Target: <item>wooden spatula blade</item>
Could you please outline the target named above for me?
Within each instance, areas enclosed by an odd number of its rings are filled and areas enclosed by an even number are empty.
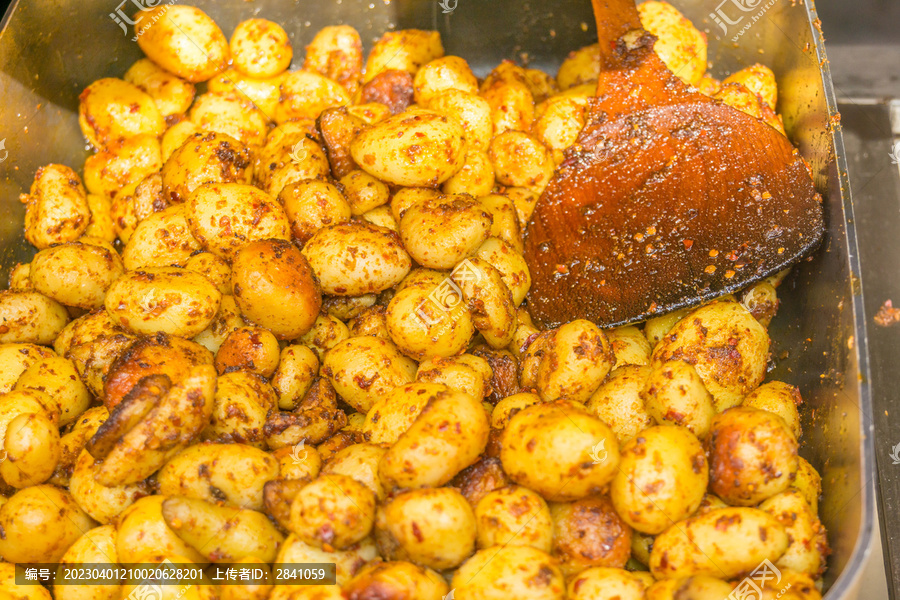
[[[649,107],[611,117],[605,112],[587,126],[540,200],[526,234],[526,253],[533,281],[528,298],[528,310],[538,323],[549,328],[580,317],[606,327],[639,321],[731,292],[789,266],[816,246],[823,232],[822,207],[804,163],[786,137],[750,116],[696,94],[698,101]]]

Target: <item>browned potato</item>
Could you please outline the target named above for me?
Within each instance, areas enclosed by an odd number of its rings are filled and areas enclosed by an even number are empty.
[[[211,419],[202,433],[203,439],[228,443],[232,442],[243,443],[261,448],[267,447],[264,429],[268,413],[277,407],[277,394],[263,377],[246,371],[234,371],[218,377]]]
[[[236,27],[230,40],[230,48],[235,68],[249,76],[262,79],[278,75],[290,66],[293,55],[291,44],[288,35],[280,25],[269,20],[256,18],[243,21]]]
[[[316,232],[326,226],[347,223],[352,215],[351,208],[345,196],[336,186],[328,182],[310,179],[292,183],[283,188],[278,197],[290,222],[292,238],[296,244],[302,248]]]
[[[66,308],[54,300],[37,292],[18,292],[2,291],[0,297],[0,343],[27,343],[50,345],[68,322],[69,318]]]
[[[266,143],[269,118],[258,109],[250,99],[239,93],[221,93],[209,92],[198,97],[191,107],[189,118],[199,131],[217,132],[229,135],[253,149]]]
[[[631,440],[653,424],[653,418],[645,409],[641,394],[651,370],[648,366],[629,365],[615,369],[591,396],[585,406],[593,414],[609,425],[616,434],[618,441],[623,444]]]
[[[623,568],[631,552],[631,528],[617,513],[608,496],[590,496],[571,503],[552,504],[550,509],[554,528],[552,555],[560,561],[560,570],[568,577],[592,567],[602,567]]]
[[[215,22],[200,9],[187,5],[165,5],[148,9],[137,24],[147,23],[146,26],[135,27],[138,45],[151,60],[166,70],[191,82],[205,81],[226,68],[231,57],[227,40]]]
[[[444,55],[444,51],[441,41],[440,34],[436,31],[427,31],[415,29],[408,29],[396,31],[389,31],[383,34],[373,47],[366,61],[364,81],[368,82],[387,68],[404,70],[414,75],[424,65]]]
[[[549,553],[552,547],[553,537],[553,523],[550,510],[540,495],[524,487],[512,485],[490,491],[480,498],[475,506],[475,517],[477,525],[477,543],[479,550],[494,546],[527,545]]]
[[[326,353],[321,372],[323,376],[329,379],[342,399],[360,412],[368,412],[378,398],[396,386],[411,382],[415,375],[415,363],[402,355],[390,341],[369,336],[363,336],[343,340]]]
[[[701,439],[705,439],[716,413],[712,398],[693,366],[686,362],[673,361],[652,368],[647,378],[644,388],[641,392],[645,410],[653,417],[657,424],[671,423],[685,427]]]
[[[232,266],[232,291],[244,317],[269,330],[279,339],[296,339],[311,330],[321,307],[321,292],[307,258],[290,242],[280,239],[269,239],[249,243],[236,253]]]
[[[280,351],[278,340],[269,330],[258,327],[241,327],[229,334],[224,341],[216,354],[215,366],[219,375],[239,370],[245,370],[251,373],[267,378],[271,377],[278,365],[280,357]]]
[[[357,90],[362,74],[363,63],[362,44],[359,34],[354,28],[346,25],[325,27],[318,31],[311,43],[306,47],[306,54],[303,66],[304,70],[316,72],[337,82],[343,86],[350,95]]]
[[[149,134],[154,137],[160,136],[165,128],[165,122],[153,99],[135,85],[116,78],[104,78],[94,82],[85,89],[79,97],[79,122],[83,134],[95,148],[102,149],[112,144],[140,134]]]
[[[446,487],[436,489],[430,488],[407,491],[394,496],[378,508],[375,525],[375,538],[381,554],[388,560],[406,560],[425,567],[440,570],[456,567],[475,551],[476,527],[475,515],[470,505],[460,493],[452,488]]]
[[[350,598],[369,598],[384,594],[390,598],[414,598],[418,600],[445,600],[449,587],[440,574],[432,570],[401,561],[374,562],[362,568],[357,575],[343,586],[344,593]]]
[[[214,132],[199,132],[191,134],[166,161],[161,171],[163,191],[162,196],[167,203],[178,204],[186,202],[194,190],[206,183],[239,183],[248,184],[252,181],[251,157],[250,152],[241,142],[227,134]]]
[[[762,385],[752,392],[743,400],[742,405],[769,411],[781,417],[791,430],[795,438],[799,439],[802,433],[799,413],[797,407],[803,402],[798,388],[782,382],[774,381]]]
[[[793,480],[798,467],[797,453],[798,447],[797,442],[784,420],[776,414],[750,407],[736,407],[717,415],[713,421],[708,441],[711,480],[709,489],[731,505],[751,506],[788,488]]]
[[[644,533],[657,534],[666,530],[674,523],[690,516],[698,509],[706,491],[709,478],[709,472],[705,453],[698,439],[688,429],[667,425],[652,427],[644,430],[623,446],[618,472],[612,482],[611,499],[622,519],[632,527]]]
[[[25,222],[25,238],[38,249],[48,248],[52,245],[76,240],[86,231],[91,219],[91,213],[87,201],[86,192],[78,175],[71,169],[63,165],[50,164],[38,169],[28,194],[20,194],[20,201],[26,205]]]
[[[39,251],[32,260],[29,277],[36,290],[64,305],[78,307],[92,310],[102,307],[108,288],[124,271],[123,261],[115,251],[98,245],[75,241]]]
[[[126,193],[147,176],[160,170],[162,163],[159,140],[153,134],[142,134],[112,143],[104,149],[86,159],[84,166],[84,183],[89,193],[103,196],[111,199],[121,193]]]
[[[123,77],[125,81],[138,87],[152,98],[164,118],[175,117],[186,113],[194,98],[195,88],[192,84],[168,72],[149,59],[145,58],[137,61],[130,67]]]
[[[495,546],[479,551],[454,573],[451,583],[455,600],[507,600],[513,598],[524,600],[564,600],[566,591],[564,577],[555,560],[540,550],[527,546]]]
[[[361,483],[349,477],[338,474],[330,474],[321,476],[301,489],[292,502],[290,524],[291,532],[307,543],[319,548],[343,550],[364,539],[371,531],[374,523],[376,503],[373,492]]]
[[[615,475],[619,461],[619,449],[614,433],[601,421],[589,413],[580,405],[571,401],[560,400],[528,406],[513,416],[502,434],[501,458],[504,470],[513,481],[537,492],[549,501],[572,501],[602,491]]]

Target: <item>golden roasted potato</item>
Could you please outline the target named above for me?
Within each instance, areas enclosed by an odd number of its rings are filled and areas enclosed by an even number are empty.
[[[137,44],[153,62],[170,72],[191,82],[205,82],[226,68],[231,58],[227,39],[214,21],[200,9],[187,5],[166,5],[148,9],[137,24],[148,23],[147,27],[136,27]]]
[[[72,544],[60,560],[60,564],[72,568],[78,568],[82,565],[96,563],[117,563],[117,556],[115,543],[116,535],[116,529],[114,525],[104,525],[90,530],[86,532]],[[53,597],[62,600],[118,600],[122,585],[100,585],[84,583],[80,585],[53,585]]]
[[[440,34],[436,31],[428,31],[413,29],[386,32],[376,43],[368,56],[365,67],[364,82],[368,82],[386,69],[395,69],[404,70],[413,75],[424,65],[445,55],[441,41]]]
[[[201,250],[201,245],[192,235],[186,219],[185,205],[179,204],[151,214],[139,222],[125,245],[122,255],[122,261],[126,269],[130,271],[153,267],[177,266],[185,267],[194,253]]]
[[[534,99],[528,77],[524,69],[505,59],[501,64],[496,67],[481,84],[480,95],[489,103],[491,110],[491,117],[494,127],[494,135],[500,135],[508,131],[529,132],[534,119]]]
[[[784,420],[776,414],[755,408],[742,406],[730,409],[714,417],[707,443],[708,447],[710,468],[710,490],[731,505],[752,506],[788,488],[793,480],[798,467],[798,444]]]
[[[113,144],[141,134],[148,134],[154,137],[159,137],[165,129],[165,121],[152,97],[133,84],[116,78],[103,78],[92,83],[79,95],[79,123],[83,134],[96,149],[103,149]],[[189,7],[177,7],[181,9]]]
[[[568,600],[645,600],[644,593],[648,586],[644,578],[637,573],[618,568],[600,567],[595,567],[583,571],[569,581],[568,586]]]
[[[559,561],[559,566],[564,575],[570,577],[591,567],[600,567],[623,568],[631,553],[631,528],[616,511],[608,496],[593,495],[568,503],[556,503],[551,505],[550,510],[553,521],[553,548],[551,555]]]
[[[290,66],[293,54],[289,36],[280,25],[269,20],[256,18],[243,21],[236,26],[229,43],[234,67],[248,76],[261,79],[275,76],[284,71]]]
[[[94,476],[95,471],[94,458],[88,452],[83,450],[78,457],[69,481],[69,491],[80,507],[92,518],[102,524],[115,523],[119,515],[129,506],[139,499],[150,494],[150,487],[144,482],[140,482],[114,486],[105,486],[95,481]]]
[[[202,555],[179,538],[163,519],[162,508],[168,497],[161,495],[154,495],[139,499],[120,515],[116,528],[116,553],[120,563],[135,563],[150,555],[184,556],[188,561],[201,563],[205,562]]]
[[[77,241],[70,242],[40,251],[33,257],[29,277],[35,290],[64,305],[92,310],[102,307],[108,288],[124,271],[123,261],[115,251],[98,245]]]
[[[513,546],[496,546],[481,550],[462,565],[454,574],[450,585],[455,590],[455,600],[506,600],[513,598],[524,600],[564,600],[566,591],[564,577],[554,559],[544,552],[529,546]]]
[[[162,166],[162,162],[159,139],[154,134],[140,134],[110,144],[104,149],[86,159],[84,166],[84,183],[89,194],[99,195],[112,199],[118,195],[130,192],[141,181],[149,175],[158,172]]]
[[[362,43],[358,32],[352,27],[345,25],[338,26],[327,26],[318,31],[311,42],[306,48],[306,54],[303,66],[304,70],[315,72],[337,82],[345,88],[348,93],[352,95],[358,88],[362,75],[363,64]]]
[[[236,253],[232,265],[232,288],[235,299],[245,318],[269,330],[279,339],[295,339],[307,333],[313,327],[321,307],[321,294],[319,286],[307,257],[291,243],[283,239],[265,239],[246,244]]]
[[[162,199],[165,203],[180,204],[187,202],[192,193],[202,185],[210,183],[228,183],[249,184],[253,176],[251,157],[249,149],[241,142],[227,134],[214,132],[197,132],[191,134],[171,155],[165,162],[161,171],[162,183]]]
[[[53,350],[35,344],[21,343],[0,343],[0,393],[5,393],[12,390],[23,373],[29,368],[47,358],[55,357]],[[63,332],[70,333],[74,325],[82,319],[78,319],[67,325]],[[62,333],[55,339],[62,340]]]
[[[698,84],[706,70],[707,58],[707,46],[706,35],[700,31],[672,5],[665,1],[649,0],[638,5],[638,11],[643,27],[658,38],[653,48],[654,51],[671,71],[686,83],[692,85]]]
[[[417,565],[439,570],[449,569],[459,565],[474,552],[476,537],[476,518],[470,505],[460,493],[451,487],[417,489],[403,492],[392,497],[378,508],[375,524],[375,539],[381,555],[389,560],[407,560]]]
[[[388,562],[374,562],[364,567],[348,582],[343,587],[343,592],[351,598],[365,598],[385,594],[392,598],[414,598],[424,600],[442,600],[446,597],[449,587],[441,575],[434,571],[403,561],[392,561]]]
[[[269,411],[277,408],[277,394],[262,376],[244,370],[227,373],[218,377],[214,404],[210,421],[202,434],[203,439],[229,443],[234,442],[247,444],[261,448],[266,448],[265,433],[264,428]]]
[[[589,413],[578,403],[566,399],[527,406],[511,418],[501,437],[502,448],[500,455],[504,470],[513,481],[539,493],[547,500],[560,502],[576,500],[602,491],[615,475],[619,461],[619,449],[614,433],[601,421]]]
[[[25,239],[39,249],[44,249],[56,244],[74,241],[85,232],[91,221],[91,214],[85,191],[80,178],[71,168],[57,164],[49,164],[38,169],[28,194],[20,194],[20,201],[26,205],[25,222]]]
[[[483,549],[495,546],[524,545],[531,546],[547,553],[551,551],[554,535],[554,528],[550,510],[543,498],[539,494],[521,486],[510,485],[488,492],[475,505],[475,517],[477,528],[477,547]]]
[[[798,388],[782,382],[773,381],[762,385],[746,396],[742,402],[742,406],[747,406],[768,411],[781,417],[788,426],[796,439],[800,438],[802,433],[799,413],[797,407],[803,402]]]
[[[347,476],[338,474],[322,475],[301,489],[293,501],[291,507],[290,528],[292,533],[305,542],[319,548],[344,550],[367,537],[371,531],[374,523],[376,505],[374,493],[363,484]]]
[[[250,99],[240,93],[223,93],[209,92],[198,97],[191,107],[189,118],[201,132],[216,132],[226,134],[252,148],[256,148],[265,144],[268,131],[269,117],[261,112]]]
[[[615,432],[619,443],[625,444],[653,424],[653,418],[645,409],[641,394],[651,370],[648,366],[628,365],[613,370],[606,379],[588,400],[585,406],[587,410],[599,418]]]
[[[185,114],[193,101],[195,93],[195,87],[189,82],[184,80],[160,67],[150,59],[145,58],[137,61],[128,69],[123,77],[125,81],[138,87],[152,98],[161,114],[165,118],[175,117]]]
[[[69,316],[64,306],[52,299],[37,292],[20,292],[2,291],[0,295],[0,344],[11,343],[20,343],[50,345],[69,321]]]
[[[622,447],[618,471],[613,480],[610,493],[613,504],[624,522],[640,532],[651,534],[661,534],[674,523],[683,520],[696,512],[706,492],[709,476],[709,468],[704,450],[697,438],[686,428],[670,425],[646,428]]]
[[[280,357],[280,350],[278,340],[269,330],[259,327],[241,327],[230,333],[225,339],[216,354],[215,366],[220,375],[240,370],[261,376],[267,379],[271,377],[278,365]]]
[[[360,412],[368,412],[380,395],[384,394],[396,386],[411,382],[415,375],[415,363],[402,355],[390,341],[369,336],[345,339],[328,351],[322,364],[321,374],[330,380],[336,391],[344,401]]]
[[[673,361],[653,367],[648,374],[645,385],[641,393],[644,409],[660,425],[670,423],[685,427],[701,439],[706,438],[716,413],[712,397],[705,387],[697,372],[689,362]]]

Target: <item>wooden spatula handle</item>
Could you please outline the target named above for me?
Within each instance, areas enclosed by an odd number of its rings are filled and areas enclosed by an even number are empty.
[[[634,0],[592,0],[597,27],[598,39],[600,46],[601,66],[606,67],[616,64],[612,58],[612,54],[615,42],[630,30],[642,28],[638,12]]]

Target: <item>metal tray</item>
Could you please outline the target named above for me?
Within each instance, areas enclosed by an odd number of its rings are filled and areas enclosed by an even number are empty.
[[[711,71],[719,76],[760,60],[773,68],[779,80],[779,108],[790,136],[812,167],[816,184],[824,199],[828,230],[820,251],[797,268],[779,290],[783,305],[772,326],[774,369],[769,375],[800,386],[806,403],[801,408],[805,433],[802,453],[822,473],[824,497],[819,509],[833,548],[824,582],[827,599],[855,598],[861,569],[869,550],[873,524],[873,448],[867,346],[853,213],[836,104],[813,3],[788,0],[673,0],[676,5],[709,34]],[[23,209],[17,195],[28,189],[36,168],[56,161],[79,169],[88,153],[76,120],[77,96],[84,87],[97,78],[121,75],[142,53],[110,15],[117,13],[135,21],[139,8],[158,5],[161,0],[94,0],[20,0],[11,6],[0,27],[0,141],[6,140],[0,163],[0,281],[16,261],[27,261],[35,251],[22,238]],[[554,72],[568,51],[596,41],[589,1],[569,0],[541,3],[516,0],[303,0],[191,0],[230,32],[239,21],[259,15],[284,24],[302,61],[302,49],[320,27],[343,22],[359,29],[367,46],[386,29],[415,27],[439,29],[448,53],[466,57],[480,76],[504,58],[514,58]]]

